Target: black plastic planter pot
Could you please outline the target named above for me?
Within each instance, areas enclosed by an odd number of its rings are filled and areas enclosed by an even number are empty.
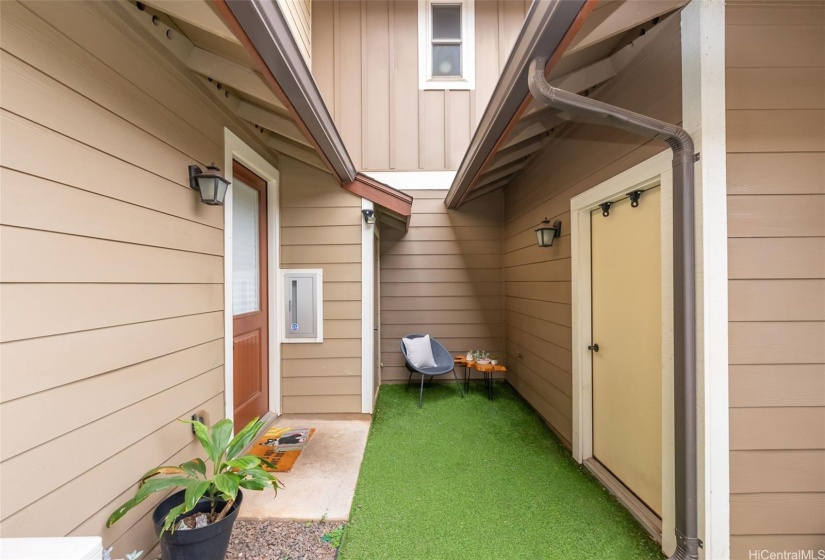
[[[233,526],[239,512],[243,497],[240,489],[231,511],[220,521],[202,528],[186,530],[177,530],[172,533],[166,532],[160,538],[162,560],[224,560],[228,547]],[[153,514],[153,521],[158,535],[160,533],[164,520],[169,511],[184,501],[185,491],[180,491],[168,497],[158,505]],[[211,508],[209,500],[203,499],[198,503],[194,509],[181,515],[176,522],[192,513],[209,512]],[[219,500],[218,511],[222,508],[225,502]]]

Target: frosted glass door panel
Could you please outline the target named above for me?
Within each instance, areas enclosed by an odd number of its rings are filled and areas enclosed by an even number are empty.
[[[240,181],[235,179],[233,188],[233,315],[241,315],[259,310],[260,293],[259,254],[259,196],[256,190]]]

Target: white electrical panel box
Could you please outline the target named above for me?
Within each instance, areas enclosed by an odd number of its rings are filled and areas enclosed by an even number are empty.
[[[283,342],[323,342],[323,294],[322,290],[323,284],[322,270],[318,269],[310,270],[283,270],[284,307],[283,332]]]

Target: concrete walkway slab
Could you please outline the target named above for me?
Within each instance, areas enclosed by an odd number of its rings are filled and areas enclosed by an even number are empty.
[[[292,414],[279,417],[271,426],[298,428],[315,428],[315,432],[292,468],[291,472],[275,474],[284,486],[275,496],[274,491],[245,491],[243,504],[239,515],[239,519],[320,520],[325,516],[328,520],[343,521],[348,520],[371,421],[370,416],[361,414],[317,415]]]

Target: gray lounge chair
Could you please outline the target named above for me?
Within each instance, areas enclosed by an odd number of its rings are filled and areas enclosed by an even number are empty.
[[[419,373],[421,376],[421,384],[419,400],[419,408],[421,408],[423,403],[423,392],[425,376],[430,376],[430,382],[434,376],[447,374],[453,372],[461,397],[465,398],[459,380],[455,371],[455,363],[453,357],[443,345],[431,337],[431,346],[436,367],[426,368],[418,368],[411,363],[408,358],[406,348],[402,339],[400,344],[402,353],[405,359],[405,365],[410,373],[408,380],[407,386],[409,386],[413,373]],[[404,337],[409,339],[420,338],[426,335],[418,334],[411,334]]]

